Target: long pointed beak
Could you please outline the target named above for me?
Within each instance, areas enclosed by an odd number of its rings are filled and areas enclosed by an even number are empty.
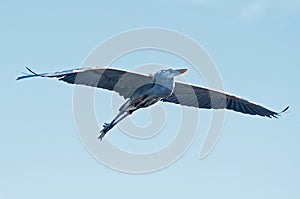
[[[184,73],[188,71],[188,69],[177,69],[176,71],[178,74],[179,75]]]

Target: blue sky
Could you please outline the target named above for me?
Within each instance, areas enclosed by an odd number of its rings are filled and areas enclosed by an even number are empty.
[[[0,154],[0,199],[31,198],[63,198],[67,197],[78,198],[87,197],[92,198],[105,197],[158,198],[162,197],[183,198],[283,198],[299,198],[300,171],[299,146],[299,90],[300,2],[295,0],[279,1],[245,1],[237,3],[233,1],[180,0],[174,1],[163,0],[150,2],[136,1],[127,2],[121,1],[1,1],[0,14],[1,32],[0,43],[2,76],[0,86],[2,93],[1,97]],[[121,173],[104,166],[97,161],[85,150],[78,137],[73,119],[72,101],[73,87],[54,80],[34,79],[16,83],[15,79],[28,65],[38,71],[53,71],[78,67],[98,44],[111,36],[127,30],[149,26],[167,28],[184,33],[202,45],[215,62],[222,77],[226,91],[247,98],[276,110],[280,110],[290,104],[290,111],[277,121],[228,112],[222,135],[216,147],[205,160],[198,160],[199,147],[203,141],[204,133],[200,131],[193,144],[182,158],[166,169],[145,175],[137,175]],[[137,64],[142,60],[143,53],[135,60],[134,56],[119,62],[122,68],[131,68],[130,63]],[[145,62],[161,60],[156,53],[148,55],[145,53]],[[200,111],[203,116],[203,129],[209,115],[209,111]],[[162,61],[173,65],[176,59],[168,56]],[[187,73],[193,83],[202,82]],[[108,92],[98,91],[100,97]],[[110,118],[108,114],[101,122]],[[117,128],[112,133],[118,134]],[[96,108],[101,108],[99,103]]]

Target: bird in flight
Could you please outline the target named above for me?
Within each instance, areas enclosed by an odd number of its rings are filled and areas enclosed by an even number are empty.
[[[102,140],[106,133],[122,120],[140,108],[146,108],[160,101],[198,108],[213,109],[227,109],[251,115],[256,115],[271,118],[276,118],[282,113],[286,111],[289,107],[286,107],[282,112],[276,112],[254,103],[233,95],[221,92],[200,86],[175,81],[174,78],[177,76],[187,72],[187,69],[164,69],[152,74],[148,75],[130,71],[106,67],[96,66],[98,67],[85,68],[81,68],[51,73],[34,73],[31,69],[27,68],[30,74],[25,74],[17,78],[17,80],[33,77],[38,77],[57,78],[62,81],[72,84],[77,84],[106,89],[117,92],[126,99],[125,103],[119,108],[119,112],[113,120],[108,123],[104,123],[103,127],[98,138]]]

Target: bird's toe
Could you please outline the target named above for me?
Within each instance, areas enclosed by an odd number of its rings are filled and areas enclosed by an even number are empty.
[[[102,140],[105,134],[103,133],[101,133],[98,138],[100,141]]]
[[[102,140],[106,133],[107,132],[105,128],[101,130],[100,133],[99,137],[97,138],[101,141]]]

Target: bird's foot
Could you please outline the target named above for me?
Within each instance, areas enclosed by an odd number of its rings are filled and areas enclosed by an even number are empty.
[[[103,128],[100,132],[100,134],[98,138],[100,141],[102,140],[108,131],[112,128],[112,124],[110,123],[104,123]]]
[[[104,123],[103,126],[105,128],[109,128],[107,127],[111,126],[111,123]]]

